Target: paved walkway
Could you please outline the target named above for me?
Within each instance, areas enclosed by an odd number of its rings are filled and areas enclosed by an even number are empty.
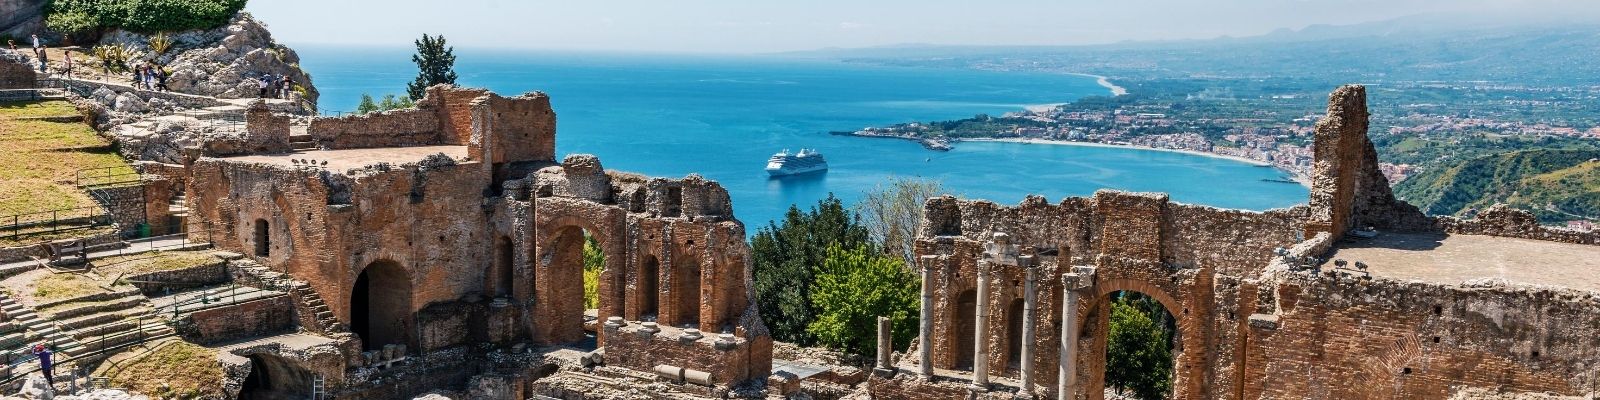
[[[166,236],[124,241],[128,246],[114,249],[95,251],[88,253],[87,257],[89,261],[117,256],[139,254],[157,250],[169,251],[176,250],[188,250],[209,247],[207,243],[196,242],[188,240],[186,235],[170,235]],[[38,268],[46,267],[46,259],[34,259],[22,261],[0,264],[0,277],[7,277]]]

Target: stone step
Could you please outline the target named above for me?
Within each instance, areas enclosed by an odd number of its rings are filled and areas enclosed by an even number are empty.
[[[310,142],[314,140],[311,134],[293,134],[289,136],[290,142]]]
[[[290,145],[291,149],[296,150],[306,150],[318,148],[316,144],[311,142],[291,142]]]
[[[127,296],[120,298],[111,300],[107,302],[67,308],[63,308],[42,313],[47,319],[57,320],[73,318],[95,313],[121,310],[136,307],[143,303],[145,297],[139,296]]]
[[[127,310],[116,310],[86,315],[57,321],[64,329],[72,330],[76,331],[97,325],[101,325],[110,323],[144,314],[144,310],[134,310],[132,313]]]

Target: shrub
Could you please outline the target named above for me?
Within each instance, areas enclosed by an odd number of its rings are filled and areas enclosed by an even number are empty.
[[[64,33],[81,32],[87,30],[121,28],[140,33],[154,33],[164,31],[177,31],[214,28],[225,24],[246,5],[246,0],[139,0],[117,1],[81,0],[51,0],[46,5],[45,10],[47,23],[51,28]],[[58,24],[50,24],[53,19]],[[73,27],[79,30],[66,30]]]
[[[173,42],[170,36],[164,32],[162,33],[158,33],[150,37],[148,41],[148,44],[151,50],[155,52],[156,55],[162,55],[172,48]]]

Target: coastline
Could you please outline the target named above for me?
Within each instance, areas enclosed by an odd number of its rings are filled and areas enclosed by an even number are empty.
[[[1106,76],[1083,73],[1067,73],[1070,75],[1082,76],[1087,77],[1096,78],[1096,83],[1110,91],[1113,97],[1122,96],[1128,94],[1126,89],[1113,83]],[[1048,104],[1040,104],[1024,106],[1024,109],[1030,112],[1039,113],[1048,112],[1059,107],[1071,103],[1050,103]]]
[[[1112,96],[1122,96],[1128,94],[1126,89],[1113,83],[1106,76],[1084,73],[1067,73],[1073,75],[1096,78],[1099,85],[1106,88],[1112,92]]]
[[[999,142],[1033,144],[1058,145],[1146,150],[1187,154],[1205,157],[1230,160],[1249,164],[1257,166],[1272,167],[1282,172],[1298,184],[1310,188],[1310,184],[1308,180],[1289,171],[1281,169],[1270,163],[1243,157],[1227,155],[1191,150],[1163,148],[1135,145],[1126,145],[1092,142],[1085,142],[1058,140],[1024,138],[973,138],[958,140],[964,142]]]

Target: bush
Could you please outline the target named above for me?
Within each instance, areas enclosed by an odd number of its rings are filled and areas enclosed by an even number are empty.
[[[870,356],[877,350],[877,317],[890,317],[892,327],[891,340],[893,347],[905,350],[918,331],[920,285],[918,278],[907,269],[898,255],[888,255],[864,245],[847,250],[836,245],[828,247],[826,259],[816,277],[810,296],[818,317],[807,328],[819,344],[855,355]]]
[[[139,33],[150,33],[214,28],[225,24],[246,5],[246,0],[139,0],[117,1],[81,0],[50,0],[45,7],[47,25],[52,29],[70,35],[87,33],[104,29],[120,28]]]
[[[751,239],[753,284],[759,309],[774,338],[778,340],[808,346],[817,342],[807,330],[816,317],[811,298],[812,285],[819,269],[823,267],[829,246],[851,249],[871,245],[868,231],[852,213],[836,198],[830,195],[806,212],[791,205],[781,225],[771,221]]]

